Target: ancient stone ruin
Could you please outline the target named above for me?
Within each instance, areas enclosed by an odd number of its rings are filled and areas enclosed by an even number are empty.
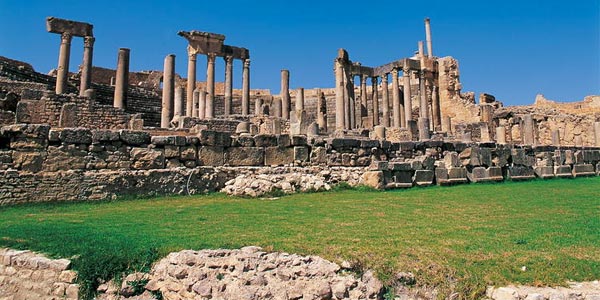
[[[600,96],[589,96],[581,102],[564,104],[538,97],[532,106],[506,107],[491,94],[481,94],[477,103],[474,94],[462,91],[458,61],[451,57],[438,57],[433,54],[430,21],[425,19],[425,43],[418,41],[418,52],[380,66],[365,66],[351,58],[347,51],[340,48],[333,62],[335,82],[327,82],[319,89],[290,88],[290,71],[282,68],[280,94],[273,94],[268,90],[250,89],[250,50],[225,44],[225,35],[194,30],[177,33],[188,42],[187,79],[175,73],[175,55],[165,56],[163,70],[133,72],[129,70],[130,49],[118,48],[116,69],[93,66],[93,26],[87,23],[50,17],[46,21],[48,32],[61,35],[58,67],[48,75],[37,72],[27,63],[0,57],[0,205],[27,202],[110,199],[128,195],[190,194],[217,191],[238,195],[258,196],[278,190],[288,193],[299,191],[326,190],[339,183],[363,184],[382,189],[418,186],[540,178],[594,176],[600,172]],[[84,38],[83,60],[78,72],[69,74],[70,46],[72,36]],[[199,54],[205,55],[208,61],[205,81],[198,81],[196,63]],[[225,60],[225,83],[215,82],[215,61],[218,56]],[[242,61],[241,90],[233,89],[234,60]]]

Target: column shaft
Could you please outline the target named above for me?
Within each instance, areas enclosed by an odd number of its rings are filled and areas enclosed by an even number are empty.
[[[442,118],[441,115],[441,111],[439,97],[439,90],[438,86],[434,84],[432,92],[432,103],[433,113],[434,127],[436,131],[441,131],[441,122]]]
[[[334,66],[336,90],[336,112],[335,116],[336,122],[336,130],[341,130],[345,129],[345,123],[344,121],[345,117],[344,110],[345,112],[344,105],[344,74],[340,58],[337,58],[334,62]]]
[[[56,94],[62,94],[66,92],[66,88],[68,77],[69,67],[70,53],[70,49],[71,45],[72,35],[68,33],[61,33],[61,41],[59,53],[59,58],[57,71],[56,84],[55,90]]]
[[[284,69],[285,70],[281,70],[281,90],[280,92],[281,96],[282,118],[288,120],[290,117],[290,108],[291,104],[289,90],[289,71]]]
[[[372,125],[375,126],[379,125],[379,113],[378,92],[378,77],[372,77]]]
[[[206,96],[207,94],[205,90],[204,89],[200,89],[199,91],[199,95],[198,114],[198,118],[201,119],[206,119]]]
[[[427,93],[425,81],[426,81],[424,71],[420,71],[419,85],[420,105],[419,109],[420,115],[419,113],[420,118],[422,118],[429,119],[428,115],[429,107],[428,109]]]
[[[403,70],[404,86],[403,93],[404,97],[405,109],[405,122],[402,127],[408,127],[408,122],[413,120],[412,115],[412,104],[411,91],[410,74],[410,70],[406,69]]]
[[[242,115],[248,115],[250,114],[249,110],[250,92],[250,70],[249,72],[250,64],[250,59],[245,59],[244,62],[243,66],[242,89]]]
[[[85,96],[85,90],[89,89],[91,85],[92,72],[93,50],[93,46],[95,39],[93,36],[86,36],[84,39],[84,47],[82,67],[81,73],[80,84],[80,91],[79,96]]]
[[[390,121],[389,104],[389,100],[388,79],[388,74],[384,74],[382,78],[382,115],[383,119],[382,121],[382,125],[386,127],[390,127]]]
[[[401,115],[404,113],[401,111],[400,94],[398,79],[398,70],[393,68],[392,73],[392,96],[393,122],[393,126],[397,128],[402,127],[407,127],[401,121]]]
[[[129,65],[130,49],[124,48],[120,48],[118,54],[117,66],[116,75],[116,80],[114,94],[114,107],[126,109],[127,93],[128,85]]]
[[[348,75],[345,70],[345,67],[342,67],[342,70],[344,70],[343,74],[344,100],[344,128],[347,129],[351,129],[352,127],[351,115],[352,111],[351,104],[351,100],[349,90],[349,84]]]
[[[233,84],[232,80],[233,66],[233,56],[227,56],[224,58],[225,62],[225,89],[224,104],[225,112],[224,112],[226,116],[232,114],[232,102]]]
[[[295,103],[295,110],[300,113],[305,110],[304,105],[304,88],[299,88],[297,91]]]
[[[199,95],[200,91],[197,89],[196,88],[193,92],[193,97],[192,95],[193,101],[192,105],[193,103],[192,117],[198,118],[199,116]]]
[[[183,116],[183,97],[184,91],[183,87],[177,87],[175,88],[174,97],[174,117],[178,117]]]
[[[194,112],[194,106],[193,101],[194,93],[196,85],[197,54],[196,50],[189,46],[188,47],[188,69],[187,79],[186,102],[186,116],[192,116]]]
[[[431,58],[433,57],[432,49],[431,30],[430,24],[430,20],[431,19],[427,18],[425,20],[426,37],[427,49],[428,53],[428,57]]]
[[[163,83],[162,99],[161,122],[161,128],[168,128],[173,115],[174,89],[174,81],[175,59],[175,55],[171,54],[166,57],[164,62]]]
[[[366,86],[367,77],[361,74],[360,79],[361,100],[361,125],[362,123],[362,118],[368,116],[368,112],[367,107],[368,103],[367,94],[367,84]]]
[[[214,117],[214,111],[215,89],[215,61],[216,55],[212,53],[207,55],[207,77],[206,83],[207,87],[207,91],[206,108],[205,117],[209,119]]]

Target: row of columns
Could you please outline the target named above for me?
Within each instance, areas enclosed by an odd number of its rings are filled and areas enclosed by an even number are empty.
[[[62,94],[66,92],[70,61],[70,51],[73,34],[65,32],[61,34],[61,41],[59,51],[59,57],[57,71],[55,91],[58,94]],[[90,88],[92,79],[91,76],[93,56],[93,46],[96,39],[92,36],[84,36],[84,47],[80,83],[79,96],[85,96],[85,90]]]

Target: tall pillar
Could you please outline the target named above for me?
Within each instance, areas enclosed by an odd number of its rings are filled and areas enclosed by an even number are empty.
[[[128,85],[129,65],[130,49],[124,48],[120,48],[118,53],[118,57],[116,75],[116,81],[114,93],[114,107],[121,108],[126,108],[127,94]]]
[[[193,92],[193,106],[192,117],[198,118],[199,116],[199,95],[200,93],[198,89],[195,89]]]
[[[418,41],[418,54],[419,58],[423,58],[425,56],[424,51],[423,41]],[[421,59],[422,64],[421,64],[423,68],[423,60]]]
[[[296,95],[295,104],[295,108],[296,112],[301,113],[303,110],[304,112],[304,88],[299,88]]]
[[[188,70],[187,79],[186,102],[186,116],[192,116],[194,110],[193,99],[196,83],[196,68],[197,54],[197,50],[188,45],[187,52],[188,50]]]
[[[420,99],[419,112],[419,117],[422,118],[429,119],[428,112],[428,108],[427,93],[425,81],[426,81],[425,76],[425,72],[421,70],[420,74],[419,83],[419,93]]]
[[[361,100],[361,115],[360,113],[361,118],[361,122],[362,122],[362,118],[368,116],[368,112],[367,108],[368,103],[367,94],[367,84],[366,86],[367,76],[365,75],[360,75],[360,80]]]
[[[431,30],[430,24],[430,20],[429,18],[425,18],[425,23],[426,37],[427,49],[428,53],[428,57],[431,58],[433,57],[432,49]]]
[[[373,77],[371,78],[372,82],[372,112],[372,120],[373,126],[375,126],[379,125],[379,113],[378,92],[378,77]]]
[[[225,116],[229,116],[232,112],[232,101],[233,85],[232,81],[233,65],[233,57],[231,56],[224,57],[225,63],[225,80],[224,103],[225,113],[224,111]]]
[[[405,108],[405,124],[403,124],[403,127],[408,127],[408,122],[413,120],[412,115],[412,107],[411,90],[410,75],[410,71],[407,67],[403,71],[404,87],[403,92],[404,96]]]
[[[163,80],[162,102],[161,119],[161,128],[168,128],[173,115],[174,93],[174,85],[175,55],[171,54],[164,59]]]
[[[387,73],[383,75],[382,80],[382,114],[383,116],[382,125],[386,127],[390,127],[390,119],[389,104],[389,100],[388,79],[388,74]]]
[[[595,145],[596,147],[600,147],[600,122],[595,122],[594,125],[594,135]]]
[[[319,90],[317,92],[317,123],[322,131],[323,132],[327,132],[327,110],[326,99],[323,93]]]
[[[206,96],[207,94],[205,90],[203,89],[199,89],[199,95],[198,114],[198,118],[201,119],[206,119]]]
[[[280,98],[273,98],[272,105],[272,115],[276,117],[281,118],[282,116],[282,102]]]
[[[353,129],[357,127],[356,124],[356,104],[354,90],[354,77],[350,76],[346,91],[348,93],[349,105],[349,121],[350,129]]]
[[[216,55],[213,53],[208,53],[207,56],[207,75],[206,80],[207,92],[206,105],[206,109],[205,118],[214,118],[214,111],[215,89],[215,61]]]
[[[393,126],[397,128],[402,127],[407,127],[401,121],[401,116],[403,113],[400,107],[401,106],[400,101],[400,94],[398,79],[398,70],[393,68],[392,73],[392,90],[393,122]]]
[[[552,131],[551,139],[552,141],[552,146],[560,146],[560,134],[558,129]]]
[[[352,110],[352,106],[351,108],[352,103],[349,91],[350,90],[349,83],[349,75],[348,77],[345,71],[344,72],[343,82],[344,90],[344,128],[349,129],[353,128],[352,127],[352,122],[351,118]],[[342,69],[345,70],[344,66]]]
[[[336,130],[342,130],[345,128],[345,124],[344,119],[345,119],[344,112],[344,74],[343,67],[341,62],[341,58],[337,58],[334,62],[334,66],[336,90],[336,110],[335,114],[336,122]]]
[[[257,116],[261,116],[263,115],[262,106],[264,102],[265,101],[261,98],[256,98],[255,101],[255,113],[253,113]]]
[[[80,91],[79,96],[85,96],[85,91],[91,87],[92,66],[93,56],[93,46],[95,39],[93,36],[85,36],[84,39],[84,47],[82,67],[80,82]]]
[[[61,33],[61,41],[59,53],[59,58],[57,71],[56,84],[55,90],[56,94],[62,94],[66,91],[66,87],[68,78],[69,66],[70,55],[70,51],[72,36],[70,33]]]
[[[250,66],[250,59],[245,59],[243,63],[242,86],[242,115],[248,115],[250,114],[249,110],[250,92],[250,74],[249,70]]]
[[[501,127],[496,127],[496,142],[499,144],[506,144],[506,128],[503,126],[499,126]]]
[[[179,117],[183,115],[183,97],[184,91],[183,87],[177,87],[175,88],[174,97],[174,117]]]
[[[433,84],[432,93],[432,107],[434,130],[437,131],[441,131],[441,112],[439,98],[439,90],[437,86]]]
[[[281,90],[280,92],[282,104],[282,118],[288,120],[290,119],[290,108],[291,104],[289,90],[289,70],[287,70],[283,69],[282,71],[281,69]]]
[[[523,116],[523,127],[522,131],[523,137],[523,144],[528,145],[534,145],[535,141],[534,136],[534,122],[531,114],[528,114]]]
[[[452,133],[452,128],[451,117],[449,116],[447,116],[443,118],[442,125],[442,131],[447,133],[450,134]]]

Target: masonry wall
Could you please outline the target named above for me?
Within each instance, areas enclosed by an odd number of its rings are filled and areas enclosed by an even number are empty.
[[[31,252],[26,250],[22,251],[0,248],[0,299],[59,299],[74,300],[78,299],[78,290],[79,286],[75,283],[77,276],[76,272],[70,270],[70,261],[65,259],[49,259],[42,255]]]

